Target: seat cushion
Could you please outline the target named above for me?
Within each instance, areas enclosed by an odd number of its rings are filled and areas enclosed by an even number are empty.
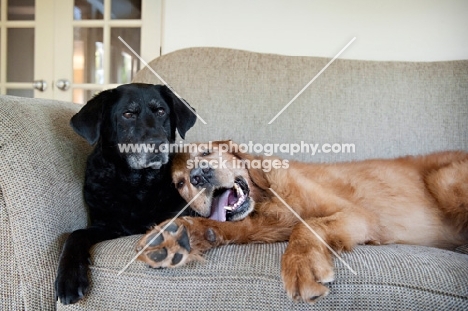
[[[78,304],[70,306],[58,305],[58,310],[158,310],[293,310],[378,309],[421,310],[441,307],[460,310],[468,308],[468,255],[427,247],[404,245],[370,246],[360,246],[351,252],[342,254],[342,258],[357,271],[357,275],[352,274],[340,261],[335,261],[336,279],[330,286],[330,295],[320,301],[312,308],[304,303],[295,303],[289,300],[284,292],[280,276],[280,259],[288,243],[237,245],[222,246],[206,253],[206,262],[194,262],[178,269],[150,269],[143,262],[135,261],[121,276],[116,275],[136,254],[133,250],[139,235],[99,243],[92,250],[93,263],[91,270],[91,288],[88,296]]]

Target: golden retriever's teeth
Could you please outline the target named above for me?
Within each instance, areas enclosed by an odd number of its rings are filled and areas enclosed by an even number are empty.
[[[244,195],[244,194],[241,188],[238,184],[234,183],[234,187],[236,190],[238,197],[243,197]]]
[[[236,191],[238,197],[238,201],[232,206],[225,206],[223,207],[225,210],[232,211],[236,210],[241,204],[243,204],[246,199],[246,195],[244,194],[242,190],[238,184],[234,183],[234,187]]]

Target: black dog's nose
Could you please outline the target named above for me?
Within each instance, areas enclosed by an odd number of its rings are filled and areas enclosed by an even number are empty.
[[[197,186],[202,186],[206,183],[208,183],[212,175],[212,169],[210,168],[205,168],[197,167],[193,169],[192,169],[190,173],[190,181],[192,185]]]

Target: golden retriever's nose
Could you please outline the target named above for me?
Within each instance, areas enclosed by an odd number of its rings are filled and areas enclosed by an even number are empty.
[[[190,173],[190,183],[195,186],[202,186],[207,183],[209,183],[209,181],[212,176],[212,169],[210,168],[205,168],[197,167],[193,169],[192,169]]]

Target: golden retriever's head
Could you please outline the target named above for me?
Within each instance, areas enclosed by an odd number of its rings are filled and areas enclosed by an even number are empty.
[[[220,221],[233,221],[240,220],[248,216],[254,209],[255,203],[261,200],[266,196],[267,182],[262,170],[254,170],[244,163],[255,157],[239,152],[236,144],[229,141],[219,141],[210,143],[191,144],[188,152],[177,153],[174,158],[172,168],[172,179],[181,196],[188,202],[192,201],[190,207],[201,216]],[[231,145],[229,152],[221,146]],[[196,197],[203,188],[203,193]]]

